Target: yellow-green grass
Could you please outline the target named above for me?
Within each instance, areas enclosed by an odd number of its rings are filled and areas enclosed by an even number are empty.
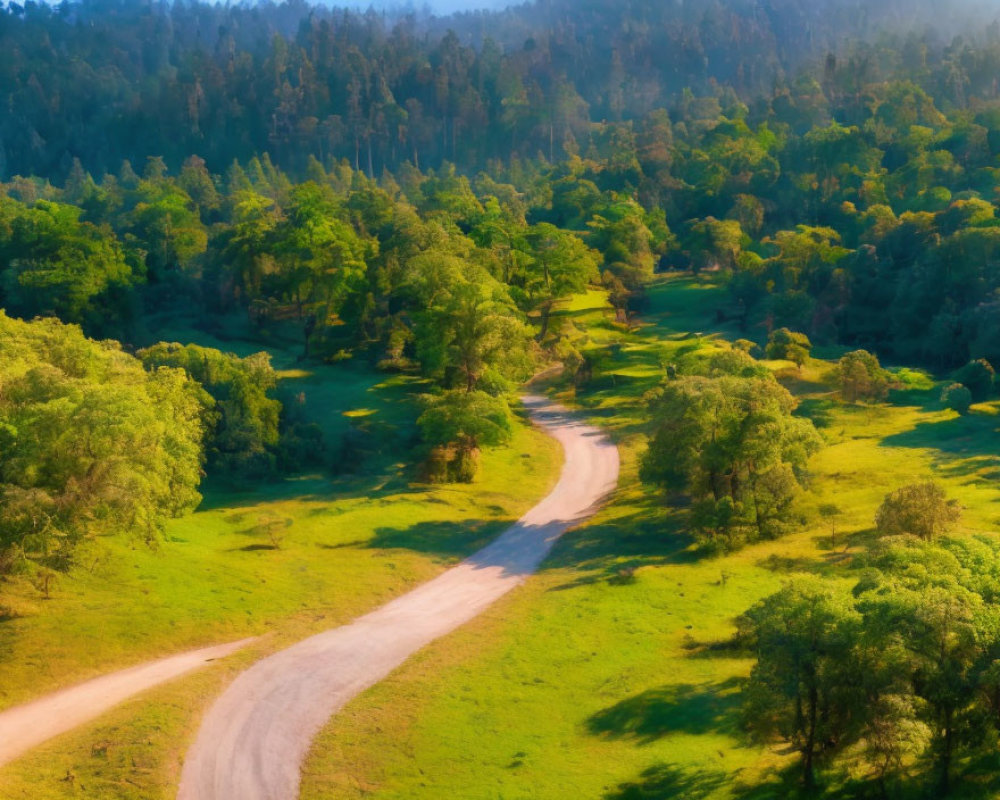
[[[921,372],[905,372],[888,403],[871,408],[842,405],[823,381],[832,364],[813,360],[801,370],[785,363],[772,366],[803,401],[803,412],[815,419],[828,445],[811,463],[811,483],[797,510],[802,520],[788,536],[715,559],[699,555],[683,532],[685,511],[638,484],[637,463],[643,448],[641,395],[658,381],[657,369],[691,349],[725,346],[721,336],[688,337],[688,331],[708,330],[722,297],[718,290],[684,277],[659,284],[639,330],[622,332],[589,304],[566,319],[580,330],[581,346],[606,349],[617,341],[618,354],[602,353],[605,369],[574,400],[616,436],[624,459],[621,489],[594,520],[565,536],[538,576],[461,631],[431,646],[385,681],[349,704],[317,740],[305,770],[303,800],[460,798],[464,800],[598,798],[767,798],[794,795],[793,757],[784,746],[762,747],[750,744],[741,729],[738,691],[752,663],[730,644],[737,615],[799,573],[847,583],[855,579],[851,564],[872,538],[873,515],[885,493],[912,480],[935,476],[966,509],[958,534],[995,531],[999,508],[996,405],[980,406],[966,419],[940,407],[934,382]],[[830,525],[815,512],[825,502],[842,508],[834,543]]]
[[[360,431],[361,464],[345,464],[341,474],[307,474],[237,492],[219,487],[208,489],[201,510],[169,524],[163,542],[155,550],[121,535],[86,545],[79,566],[57,581],[48,600],[23,579],[0,583],[0,709],[59,687],[150,658],[206,644],[262,635],[249,652],[143,696],[75,733],[62,737],[0,771],[0,797],[38,799],[69,797],[148,799],[173,796],[177,765],[206,703],[216,694],[221,682],[257,657],[314,632],[343,623],[430,578],[488,541],[547,492],[559,474],[559,445],[523,420],[509,445],[483,453],[479,480],[471,485],[429,486],[413,482],[413,470],[401,462],[409,453],[415,410],[412,379],[385,376],[352,366],[285,367],[289,354],[277,351],[275,361],[283,370],[282,389],[305,394],[308,411],[334,444],[349,426]]]

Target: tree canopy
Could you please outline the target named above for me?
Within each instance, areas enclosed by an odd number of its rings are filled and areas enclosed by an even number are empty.
[[[76,545],[89,537],[126,530],[151,543],[157,539],[167,518],[187,512],[198,504],[206,407],[202,389],[181,370],[165,367],[146,372],[141,362],[121,350],[117,343],[88,341],[77,328],[48,319],[25,323],[0,314],[0,548],[7,556],[52,566],[70,564]]]

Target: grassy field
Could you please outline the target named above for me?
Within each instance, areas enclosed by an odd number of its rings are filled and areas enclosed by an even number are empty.
[[[738,690],[751,662],[729,646],[735,616],[797,574],[816,573],[832,581],[852,580],[851,563],[873,535],[873,514],[885,493],[915,479],[935,475],[964,506],[961,530],[995,532],[1000,513],[997,404],[980,405],[965,419],[940,407],[936,383],[919,371],[897,370],[898,386],[887,403],[873,408],[843,406],[825,382],[831,363],[816,359],[800,371],[790,364],[770,364],[800,399],[828,445],[811,463],[812,484],[799,505],[804,521],[791,535],[723,557],[703,558],[684,534],[684,511],[637,483],[637,462],[644,445],[641,395],[659,381],[669,363],[741,336],[735,329],[710,329],[725,298],[721,290],[688,278],[673,278],[655,286],[641,328],[630,332],[613,323],[598,294],[577,299],[562,315],[598,364],[588,388],[562,394],[615,436],[624,458],[620,490],[599,516],[564,538],[539,575],[455,635],[434,644],[334,718],[315,745],[305,771],[304,800],[427,800],[450,797],[466,800],[601,798],[611,800],[787,797],[796,793],[786,771],[791,757],[779,749],[748,744],[740,727]],[[843,508],[835,544],[815,508],[830,501]]]
[[[0,707],[10,706],[67,684],[150,658],[202,645],[262,635],[248,651],[126,704],[88,727],[50,743],[0,771],[0,797],[39,799],[73,797],[148,800],[173,797],[180,757],[194,734],[201,709],[237,671],[262,655],[320,630],[339,625],[434,575],[488,541],[541,497],[556,480],[561,456],[554,442],[524,423],[509,446],[484,453],[480,481],[472,485],[435,487],[412,483],[412,470],[402,462],[414,437],[413,379],[380,375],[357,365],[301,366],[290,351],[278,349],[273,352],[283,394],[303,395],[309,415],[320,423],[333,447],[351,430],[352,452],[331,458],[340,471],[297,476],[240,493],[218,486],[207,490],[200,510],[169,525],[164,542],[154,551],[123,536],[101,540],[89,548],[80,566],[58,581],[48,601],[33,586],[15,581],[0,585]],[[244,354],[260,347],[179,330],[171,338],[192,339]]]

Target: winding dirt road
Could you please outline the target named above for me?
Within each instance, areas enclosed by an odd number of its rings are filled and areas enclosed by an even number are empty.
[[[313,739],[329,718],[352,698],[390,673],[416,651],[470,620],[536,570],[557,538],[570,527],[588,517],[617,484],[619,463],[617,449],[599,430],[585,425],[541,396],[523,398],[535,422],[564,446],[565,462],[559,483],[549,495],[489,546],[430,582],[343,627],[314,636],[261,661],[240,675],[207,712],[196,740],[185,759],[178,800],[293,800],[298,797],[301,766]]]
[[[97,678],[43,697],[35,701],[3,711],[0,715],[0,767],[36,746],[91,720],[127,699],[148,689],[186,674],[213,661],[227,656],[248,645],[254,639],[245,639],[237,642],[200,649],[146,663]]]

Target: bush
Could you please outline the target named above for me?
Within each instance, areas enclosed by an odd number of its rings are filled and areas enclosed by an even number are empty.
[[[973,398],[972,392],[966,387],[958,383],[953,383],[945,388],[942,393],[941,398],[942,402],[949,408],[957,412],[961,415],[966,415],[969,411],[972,404]]]
[[[505,399],[479,391],[469,392],[454,390],[426,399],[427,408],[417,421],[424,439],[431,448],[425,466],[425,474],[430,482],[473,482],[478,465],[479,447],[484,446],[495,446],[508,442],[513,432],[511,415]]]
[[[876,356],[865,350],[857,350],[842,357],[838,363],[836,374],[842,397],[849,402],[856,402],[860,400],[884,400],[888,395],[889,384],[888,373],[882,369]]]
[[[886,496],[877,512],[875,520],[878,533],[883,536],[909,534],[929,541],[945,531],[960,518],[960,510],[956,501],[948,499],[942,487],[931,480],[905,486]]]
[[[806,334],[794,332],[786,328],[780,328],[771,333],[766,349],[766,356],[770,359],[791,361],[801,367],[808,360],[812,345]]]
[[[961,384],[968,389],[971,394],[973,402],[982,402],[988,399],[993,391],[995,379],[995,372],[991,364],[983,358],[971,362],[953,374],[953,379],[957,384]]]

